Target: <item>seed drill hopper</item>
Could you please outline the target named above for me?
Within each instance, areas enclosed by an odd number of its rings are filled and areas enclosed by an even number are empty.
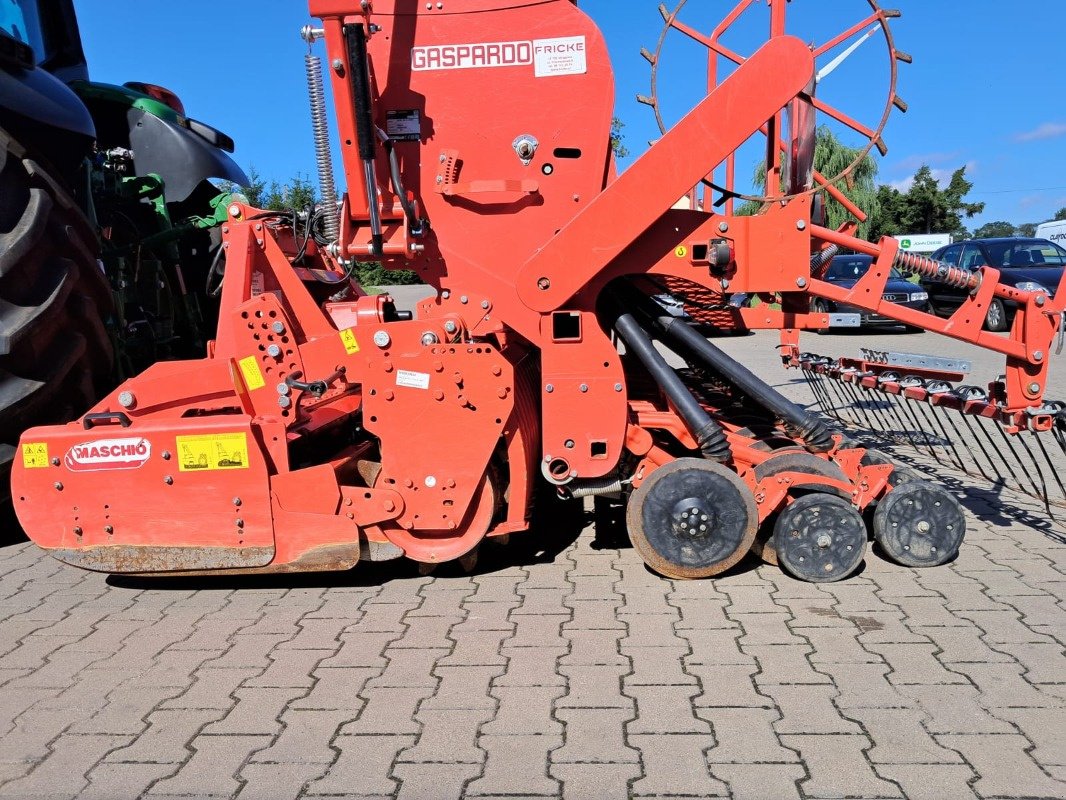
[[[1003,286],[993,268],[971,273],[900,253],[894,240],[867,243],[853,236],[862,214],[837,187],[849,174],[822,175],[813,169],[815,118],[834,119],[883,152],[882,131],[893,107],[906,109],[894,90],[897,64],[909,58],[893,45],[889,12],[872,3],[828,41],[812,44],[787,33],[789,3],[744,0],[711,32],[685,22],[685,3],[662,12],[667,31],[709,48],[710,73],[703,99],[620,175],[611,150],[613,79],[604,38],[573,0],[362,0],[311,0],[307,68],[323,198],[316,208],[272,213],[234,202],[224,229],[225,265],[218,331],[203,360],[157,364],[119,387],[76,423],[27,431],[12,482],[17,514],[31,538],[53,556],[81,568],[122,573],[284,572],[347,569],[362,561],[473,562],[480,544],[528,530],[534,498],[545,493],[622,500],[632,543],[650,566],[670,578],[698,578],[722,573],[752,550],[806,581],[840,580],[859,567],[871,532],[887,556],[907,565],[934,566],[953,558],[963,539],[966,519],[953,495],[831,428],[824,418],[795,405],[701,334],[692,319],[730,330],[782,330],[782,359],[863,399],[863,392],[994,423],[1009,442],[1036,431],[1062,445],[1063,412],[1043,399],[1052,342],[1063,321],[1064,287],[1053,296]],[[813,298],[830,299],[1004,354],[1005,378],[983,393],[951,386],[949,373],[810,357],[798,345],[801,330],[826,328],[827,314],[811,312]],[[826,70],[870,37],[886,45],[891,78],[883,118],[867,127],[818,96]],[[970,289],[960,311],[947,321],[885,300],[884,287],[893,266]],[[411,313],[363,290],[352,277],[361,260],[414,271],[437,292]],[[760,133],[766,139],[766,196],[746,197],[735,190],[737,150]],[[822,280],[829,258],[843,247],[874,256],[872,270],[851,290]],[[744,55],[723,43],[732,25],[757,10],[769,20],[769,35]],[[337,198],[322,72],[331,80],[347,192]],[[1017,302],[1019,313],[1008,337],[982,332],[983,311],[996,296]],[[825,197],[849,207],[857,222],[827,226]],[[692,314],[668,315],[653,299],[665,286]],[[764,300],[754,307],[728,303],[738,292]],[[737,199],[757,202],[755,215],[735,215]],[[664,117],[656,92],[640,99]],[[662,48],[643,55],[659,71]]]

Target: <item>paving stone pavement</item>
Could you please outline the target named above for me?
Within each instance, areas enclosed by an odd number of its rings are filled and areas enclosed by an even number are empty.
[[[368,565],[345,575],[257,579],[138,581],[82,572],[44,557],[29,543],[0,547],[0,796],[7,798],[452,798],[461,797],[1066,798],[1066,546],[1039,531],[1000,520],[994,503],[971,503],[970,534],[956,562],[923,572],[899,567],[868,553],[863,572],[838,584],[810,585],[749,561],[715,581],[673,582],[647,572],[634,551],[586,527],[587,515],[486,551],[473,574],[447,570],[423,578],[407,565]]]

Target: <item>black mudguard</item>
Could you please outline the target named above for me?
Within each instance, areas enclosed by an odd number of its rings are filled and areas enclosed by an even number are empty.
[[[157,174],[163,179],[165,187],[165,199],[167,203],[182,202],[206,179],[226,180],[242,186],[248,186],[248,178],[238,165],[222,150],[197,133],[177,123],[165,120],[136,108],[131,108],[127,115],[130,133],[130,146],[134,154],[134,163],[138,175]]]

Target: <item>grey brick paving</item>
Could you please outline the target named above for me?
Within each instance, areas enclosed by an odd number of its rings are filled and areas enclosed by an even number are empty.
[[[795,582],[773,568],[748,563],[713,582],[666,582],[646,571],[633,551],[562,524],[545,540],[486,547],[475,575],[446,567],[430,578],[402,565],[367,565],[348,575],[217,581],[132,581],[64,569],[25,543],[0,548],[0,798],[240,798],[244,800],[307,797],[450,798],[454,797],[1063,798],[1066,789],[1066,547],[1035,530],[983,521],[978,512],[959,560],[941,569],[915,572],[868,555],[866,569],[847,583],[817,586]]]

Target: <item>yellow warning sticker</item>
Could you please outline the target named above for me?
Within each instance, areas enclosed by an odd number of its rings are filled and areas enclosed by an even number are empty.
[[[249,457],[246,432],[204,435],[180,436],[176,437],[176,448],[178,455],[180,471],[186,472],[249,468]]]
[[[265,381],[259,366],[258,359],[256,356],[249,356],[239,361],[238,363],[246,385],[250,391],[259,389],[265,387]]]
[[[688,253],[687,246],[681,245],[676,248],[675,253],[676,257],[680,259],[686,257]]]
[[[346,352],[349,355],[353,355],[359,352],[360,348],[354,333],[353,329],[346,329],[340,332],[340,337]]]
[[[22,445],[22,452],[24,468],[28,469],[39,468],[44,468],[49,466],[49,460],[48,447],[47,443],[26,443]]]

